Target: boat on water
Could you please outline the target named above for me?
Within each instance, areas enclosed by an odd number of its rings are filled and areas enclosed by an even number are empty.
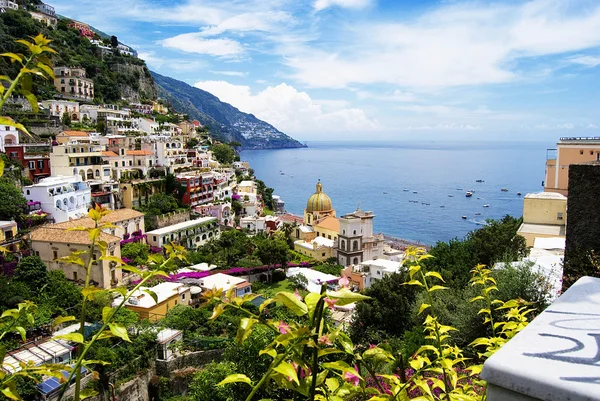
[[[517,192],[517,195],[520,196],[523,194],[521,192]]]
[[[285,175],[285,173],[283,172],[280,173],[281,175]]]
[[[489,204],[484,204],[483,206],[484,208],[488,208],[489,206]]]
[[[472,191],[467,191],[465,195],[467,197],[472,197],[473,194]]]
[[[406,189],[403,189],[404,192],[408,192],[410,190]]]
[[[481,179],[477,179],[479,180],[476,180],[476,182],[481,183],[485,182],[485,181]]]
[[[419,193],[417,191],[413,191],[414,195],[415,194]]]
[[[480,216],[482,214],[480,212],[476,212],[475,214],[476,216]]]
[[[464,220],[468,219],[466,218],[468,217],[463,215],[462,218]]]
[[[448,197],[454,197],[454,195],[450,194],[448,194]]]
[[[457,188],[458,191],[462,191],[464,189],[460,188]]]
[[[501,188],[501,191],[504,192],[508,192],[508,189],[506,188]]]

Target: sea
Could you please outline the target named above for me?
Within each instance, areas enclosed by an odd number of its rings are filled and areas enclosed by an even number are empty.
[[[324,191],[331,199],[338,216],[360,209],[375,212],[374,232],[429,245],[455,238],[463,238],[468,232],[484,225],[487,219],[499,219],[506,215],[521,217],[523,208],[523,198],[527,193],[543,191],[546,149],[556,147],[550,142],[449,142],[431,141],[383,142],[316,142],[307,142],[308,148],[269,150],[248,150],[241,153],[242,160],[248,161],[258,177],[285,201],[285,208],[290,213],[302,215],[307,200],[315,191],[315,185],[320,179]],[[468,190],[474,191],[472,197],[465,197]]]

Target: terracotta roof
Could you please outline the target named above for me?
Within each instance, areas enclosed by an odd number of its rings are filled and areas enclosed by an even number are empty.
[[[29,234],[30,240],[35,241],[57,243],[80,244],[85,245],[92,244],[87,231],[70,231],[65,228],[55,227],[57,225],[49,225],[47,226],[43,226],[33,231]],[[111,243],[120,241],[119,237],[102,232],[100,235],[99,240],[106,241],[107,243]]]
[[[62,131],[61,134],[65,134],[66,136],[79,137],[87,137],[90,135],[86,132],[80,131]]]
[[[323,228],[338,232],[340,227],[339,221],[336,217],[328,216],[313,226],[316,227],[323,227]]]
[[[122,209],[111,211],[100,220],[100,224],[105,223],[115,223],[127,220],[144,216],[144,214],[135,210],[126,208]],[[84,217],[82,218],[54,224],[51,226],[63,229],[78,227],[91,227],[95,225],[92,219],[88,217]]]
[[[102,156],[112,157],[116,157],[118,156],[115,152],[111,151],[102,151]]]
[[[126,153],[126,155],[131,156],[144,156],[153,155],[153,152],[152,152],[145,150],[127,150]]]

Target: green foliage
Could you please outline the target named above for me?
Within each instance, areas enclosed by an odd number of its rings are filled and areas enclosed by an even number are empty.
[[[226,164],[230,164],[234,162],[235,151],[229,145],[223,144],[215,144],[210,149],[216,159],[219,163]]]
[[[70,126],[71,124],[71,118],[69,114],[69,113],[64,112],[61,118],[61,122],[63,125]]]
[[[227,386],[216,386],[216,384],[235,372],[237,366],[231,362],[226,362],[222,363],[210,363],[201,371],[195,376],[189,387],[189,398],[193,401],[232,401],[244,398],[244,394],[249,392],[248,387],[241,384],[235,384]]]
[[[304,274],[300,273],[288,278],[288,280],[294,289],[302,290],[306,290],[306,289],[308,285],[308,280]]]
[[[137,266],[142,266],[146,263],[149,255],[150,250],[150,246],[144,243],[138,242],[125,243],[121,248],[121,256],[128,258],[134,261]]]
[[[21,221],[26,211],[27,205],[27,201],[20,190],[20,189],[15,186],[14,183],[6,179],[0,179],[0,220],[14,220],[18,222]]]
[[[388,338],[401,337],[405,331],[409,330],[413,327],[412,310],[416,295],[419,291],[417,287],[403,285],[408,279],[407,273],[396,273],[394,274],[386,275],[380,280],[376,281],[364,292],[370,299],[357,305],[354,319],[350,328],[350,337],[356,342],[365,344],[378,343]]]
[[[262,263],[269,266],[273,266],[279,264],[282,266],[286,266],[289,259],[288,253],[289,249],[287,243],[283,240],[266,238],[258,240],[257,247],[255,253]],[[272,268],[269,271],[269,280],[272,281]]]
[[[264,204],[266,208],[271,210],[275,210],[275,205],[273,201],[273,195],[274,189],[266,186],[263,181],[257,179],[255,181],[257,185],[257,192],[261,197]]]
[[[48,272],[46,266],[38,256],[29,256],[22,259],[15,269],[14,279],[20,281],[28,286],[32,292],[41,290],[48,283],[49,279]]]
[[[314,270],[327,274],[330,274],[336,276],[340,276],[342,271],[344,268],[343,266],[336,264],[331,264],[328,263],[319,265],[313,267],[313,271]]]
[[[150,197],[149,201],[142,209],[146,214],[154,216],[169,213],[177,210],[179,207],[177,200],[173,196],[168,193],[156,193]]]

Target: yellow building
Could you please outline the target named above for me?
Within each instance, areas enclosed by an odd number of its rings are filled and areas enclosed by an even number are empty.
[[[320,261],[324,261],[330,258],[335,256],[334,249],[335,242],[331,240],[324,237],[317,237],[313,239],[308,241],[304,240],[299,240],[294,242],[294,249],[295,251],[312,259]]]
[[[533,247],[535,238],[565,238],[566,228],[566,217],[567,199],[563,194],[552,192],[543,192],[528,194],[524,197],[523,218],[523,223],[517,233],[525,238],[528,247]]]
[[[338,236],[340,228],[340,224],[338,218],[331,216],[326,216],[313,225],[313,229],[316,237],[326,238],[330,240],[337,241]]]
[[[17,231],[18,233],[17,223],[14,221],[0,221],[0,246],[7,248],[11,252],[15,252],[19,251],[20,239],[17,239]]]
[[[152,111],[155,112],[162,114],[167,114],[168,112],[168,108],[164,105],[158,102],[154,101],[152,103]]]
[[[316,184],[316,192],[308,199],[306,207],[304,211],[304,224],[313,226],[326,217],[330,216],[335,218],[336,213],[332,206],[332,202],[329,196],[323,192],[323,187],[320,181]]]
[[[557,149],[548,149],[547,155],[545,181],[544,182],[544,190],[547,192],[555,192],[567,196],[568,192],[568,178],[569,164],[578,163],[600,160],[600,138],[562,137],[557,144]]]
[[[73,231],[59,225],[46,225],[36,229],[29,234],[29,238],[32,250],[46,265],[51,270],[62,270],[68,279],[78,282],[83,282],[86,274],[85,268],[76,264],[68,264],[56,262],[58,258],[69,256],[72,252],[81,251],[88,252],[91,241],[87,231]],[[109,289],[122,285],[122,269],[113,262],[106,260],[98,260],[101,255],[99,251],[94,256],[94,261],[91,274],[92,283],[99,288]],[[107,254],[121,258],[120,245],[120,237],[102,232],[98,239],[107,243]]]
[[[180,283],[164,282],[150,288],[142,288],[132,295],[125,304],[125,307],[136,313],[140,318],[155,322],[165,317],[169,311],[178,305],[189,305],[191,298],[190,287]],[[123,297],[119,297],[114,300],[113,305],[118,304],[122,301]],[[145,291],[150,291],[156,294],[156,302],[150,294]]]

